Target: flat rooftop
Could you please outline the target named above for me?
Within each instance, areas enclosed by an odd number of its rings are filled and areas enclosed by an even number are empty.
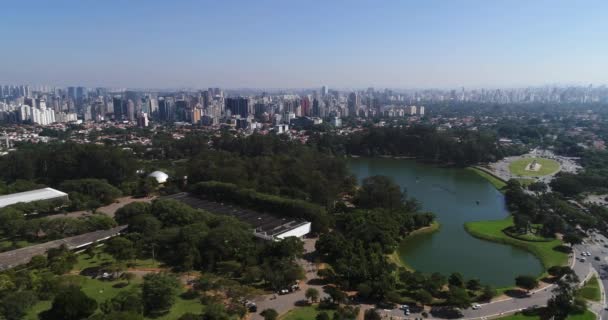
[[[0,253],[0,270],[4,270],[28,263],[31,259],[33,257],[37,255],[45,255],[48,250],[52,248],[58,248],[63,245],[64,245],[71,250],[80,248],[91,244],[98,241],[102,241],[117,235],[128,227],[124,225],[106,230],[101,230],[61,239],[34,245],[10,251]]]
[[[68,194],[52,188],[48,188],[39,189],[23,192],[0,196],[0,208],[12,205],[18,203],[26,203],[46,200],[50,200],[63,197],[67,197]]]
[[[249,224],[254,228],[254,232],[257,236],[265,238],[274,238],[279,235],[292,230],[309,223],[309,222],[302,219],[287,217],[280,217],[267,213],[262,213],[252,210],[243,208],[228,204],[202,199],[185,192],[163,197],[163,199],[174,199],[189,205],[194,208],[203,210],[214,214],[218,214],[232,216],[245,223]]]

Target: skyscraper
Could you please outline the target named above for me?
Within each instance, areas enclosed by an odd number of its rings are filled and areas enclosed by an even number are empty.
[[[353,92],[349,94],[348,101],[348,115],[352,117],[357,116],[357,112],[361,103],[360,100],[360,96],[355,92]]]
[[[246,98],[240,97],[236,97],[238,98],[228,98],[224,101],[226,101],[226,110],[230,111],[231,115],[240,115],[241,118],[246,118],[249,114],[249,100]]]

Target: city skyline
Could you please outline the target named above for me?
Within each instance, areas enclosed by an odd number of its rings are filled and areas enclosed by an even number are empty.
[[[208,87],[276,89],[315,88],[323,84],[340,89],[373,87],[402,89],[431,88],[507,88],[552,85],[606,85],[608,45],[601,41],[608,24],[603,16],[608,4],[601,1],[587,1],[585,6],[569,1],[512,1],[508,3],[490,3],[475,0],[459,2],[429,1],[423,3],[352,1],[289,3],[278,1],[249,2],[237,1],[219,3],[186,1],[174,3],[149,1],[144,4],[111,2],[29,1],[6,4],[0,14],[0,28],[6,50],[0,51],[0,83],[66,86],[145,88],[204,88]]]

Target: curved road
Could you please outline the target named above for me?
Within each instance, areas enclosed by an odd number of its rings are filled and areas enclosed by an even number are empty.
[[[571,255],[571,266],[583,283],[594,273],[600,274],[602,288],[602,303],[590,303],[590,310],[599,315],[604,319],[608,319],[608,312],[604,308],[608,303],[603,288],[608,286],[608,248],[603,246],[608,244],[608,239],[598,235],[592,235],[588,243],[581,245],[575,246],[573,255]],[[463,310],[464,319],[473,320],[480,320],[505,316],[532,306],[544,306],[552,295],[552,290],[556,285],[551,285],[535,290],[528,297],[516,298],[508,298],[484,304],[477,310],[470,309]],[[279,314],[283,314],[296,307],[298,301],[305,300],[304,293],[307,287],[315,287],[324,296],[321,286],[309,283],[309,281],[317,278],[317,273],[313,262],[301,260],[302,265],[306,271],[306,279],[300,284],[301,290],[287,295],[268,295],[257,298],[258,312],[251,315],[251,319],[256,320],[264,319],[258,313],[267,308],[274,308]],[[422,314],[412,314],[405,316],[402,310],[395,309],[379,311],[385,316],[397,319],[406,319],[422,318]],[[305,239],[305,248],[307,253],[314,253],[315,239]],[[585,251],[591,252],[592,256],[586,258],[585,262],[580,262],[581,253]],[[360,305],[362,311],[375,307],[371,305]],[[595,260],[595,256],[600,257],[599,261]]]

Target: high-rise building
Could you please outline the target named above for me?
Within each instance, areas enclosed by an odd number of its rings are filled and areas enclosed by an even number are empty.
[[[321,96],[323,97],[327,96],[329,92],[328,91],[328,87],[324,85],[323,87],[322,85],[321,92]]]
[[[113,109],[114,119],[118,120],[122,120],[123,116],[125,113],[123,107],[123,102],[120,96],[116,96],[112,99],[113,105]]]
[[[226,106],[226,110],[230,111],[230,114],[234,116],[234,115],[238,115],[242,118],[246,118],[249,114],[249,100],[246,98],[240,97],[236,97],[238,98],[227,98],[225,101]]]
[[[360,96],[355,92],[353,92],[349,94],[348,101],[348,115],[353,117],[357,116],[357,112],[361,103],[360,98]]]

